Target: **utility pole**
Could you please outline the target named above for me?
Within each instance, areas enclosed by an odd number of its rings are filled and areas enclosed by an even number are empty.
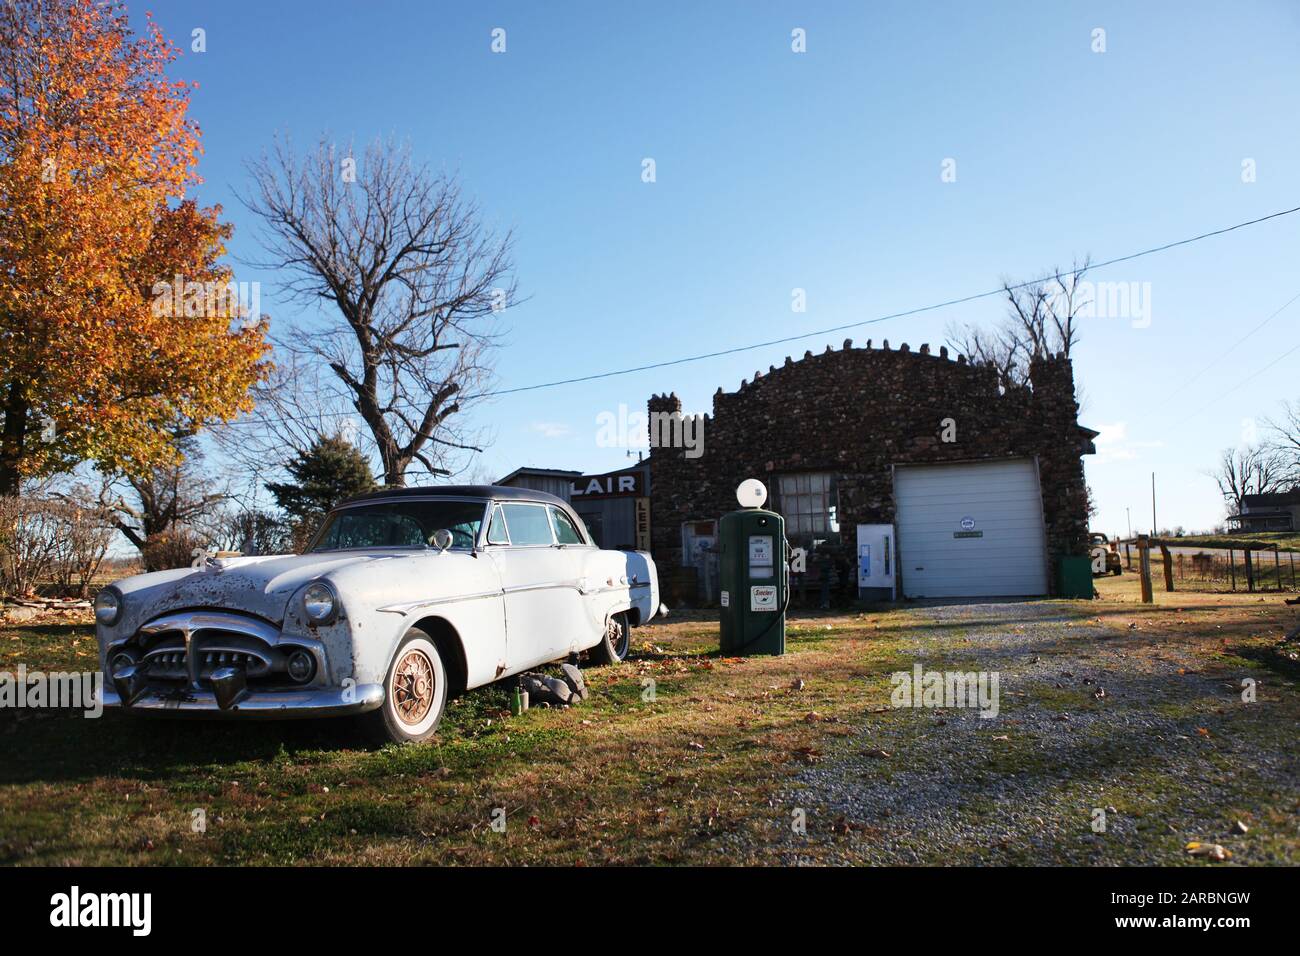
[[[1158,535],[1156,517],[1156,493],[1155,472],[1152,472],[1152,537]]]
[[[1131,509],[1128,507],[1126,507],[1126,518],[1128,529],[1128,533],[1127,537],[1131,539],[1132,538],[1131,517]]]

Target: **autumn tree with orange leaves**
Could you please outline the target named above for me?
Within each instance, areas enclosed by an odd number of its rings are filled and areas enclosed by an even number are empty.
[[[88,459],[110,472],[138,475],[179,460],[177,438],[250,409],[249,388],[265,375],[268,349],[261,317],[242,315],[238,302],[222,292],[232,275],[220,261],[232,228],[220,221],[220,207],[202,208],[184,194],[198,180],[199,128],[187,115],[190,85],[167,79],[164,71],[177,52],[151,20],[140,35],[129,29],[125,8],[86,0],[6,0],[0,4],[0,416],[0,496],[16,494],[22,479],[56,472]]]

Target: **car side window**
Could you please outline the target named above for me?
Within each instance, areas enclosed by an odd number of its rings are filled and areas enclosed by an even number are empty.
[[[509,545],[510,541],[501,507],[497,504],[493,509],[488,531],[487,543],[491,545]]]
[[[516,547],[525,546],[550,545],[554,543],[550,523],[543,505],[507,503],[500,506],[504,514],[511,544]]]
[[[549,509],[554,525],[557,543],[562,544],[581,544],[585,543],[570,518],[563,511],[551,505]]]

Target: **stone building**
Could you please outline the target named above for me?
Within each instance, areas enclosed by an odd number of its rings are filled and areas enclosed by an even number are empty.
[[[1087,496],[1081,455],[1093,453],[1094,432],[1079,425],[1071,362],[1062,356],[1033,362],[1029,386],[1001,389],[995,369],[909,345],[854,348],[850,339],[841,348],[769,368],[730,394],[717,389],[711,414],[703,416],[703,453],[694,458],[673,447],[655,447],[650,454],[652,550],[662,570],[696,567],[701,578],[716,581],[716,519],[737,507],[734,490],[743,478],[757,477],[769,487],[769,507],[785,515],[790,543],[808,550],[816,583],[832,582],[840,596],[852,596],[859,587],[882,586],[901,597],[1053,594],[1059,557],[1087,554]],[[682,410],[676,394],[649,399],[651,427]]]

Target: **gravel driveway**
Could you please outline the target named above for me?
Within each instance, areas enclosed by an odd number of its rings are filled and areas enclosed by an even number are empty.
[[[1164,864],[1202,861],[1185,853],[1188,841],[1219,843],[1232,852],[1232,863],[1294,863],[1300,790],[1296,745],[1296,688],[1273,673],[1231,658],[1215,661],[1158,635],[1108,628],[1081,610],[1049,602],[917,607],[925,626],[909,630],[902,647],[927,669],[998,672],[1001,713],[989,720],[970,709],[883,708],[892,687],[888,674],[873,680],[865,724],[822,762],[804,771],[775,804],[806,813],[806,834],[781,825],[770,849],[782,863],[957,864],[983,863]],[[1242,702],[1241,678],[1258,680],[1257,702]],[[1105,812],[1105,832],[1094,832],[1097,810]]]

